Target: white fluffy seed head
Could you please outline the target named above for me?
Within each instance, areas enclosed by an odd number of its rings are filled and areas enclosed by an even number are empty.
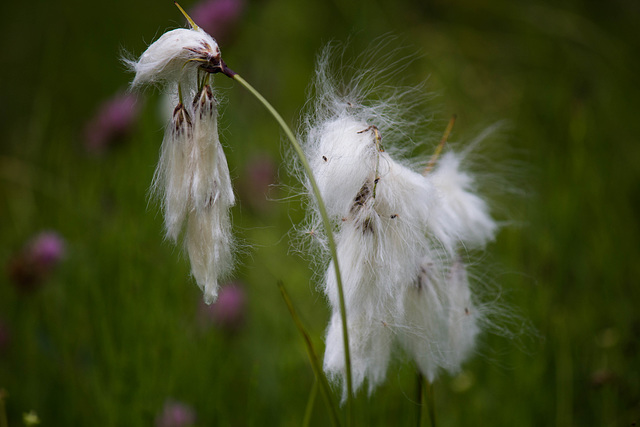
[[[442,369],[455,374],[475,348],[475,342],[479,329],[478,324],[479,314],[475,310],[465,266],[458,259],[446,267],[426,256],[421,263],[416,282],[401,289],[397,307],[400,322],[407,327],[398,331],[399,343],[416,362],[419,368],[429,381],[434,381]]]
[[[210,303],[217,299],[218,283],[229,275],[233,266],[232,250],[234,246],[229,211],[235,201],[227,161],[218,135],[216,102],[211,87],[206,84],[192,101],[186,104],[179,103],[166,130],[152,188],[153,193],[162,201],[167,237],[176,243],[185,227],[184,245],[189,257],[193,276],[204,293],[205,302]]]
[[[233,257],[232,252],[233,244],[228,207],[215,204],[203,211],[193,211],[188,215],[187,230],[185,240],[185,246],[189,255],[193,275],[198,285],[203,291],[205,304],[212,304],[217,298],[220,281],[228,277],[233,267]]]
[[[370,395],[376,387],[383,382],[386,376],[387,368],[392,354],[393,334],[388,322],[390,318],[383,313],[371,312],[348,315],[348,328],[350,347],[352,382],[354,392],[360,388],[366,379],[368,384]],[[341,319],[339,312],[333,312],[327,331],[325,356],[323,366],[330,380],[337,383],[341,381],[343,388],[342,399],[343,403],[347,396],[346,384],[343,380],[346,372]]]
[[[480,312],[475,308],[466,267],[461,260],[456,260],[449,271],[447,292],[449,305],[448,324],[448,337],[453,369],[458,370],[460,366],[472,353],[476,345],[476,338],[480,331],[479,324],[482,316]]]
[[[183,223],[188,210],[191,181],[189,158],[194,145],[193,134],[193,124],[189,110],[186,106],[180,103],[175,108],[170,122],[167,127],[161,149],[160,159],[156,168],[152,185],[152,193],[161,200],[165,218],[165,225],[167,237],[176,242],[182,229]]]
[[[210,86],[206,85],[196,96],[193,103],[193,112],[195,119],[193,135],[194,141],[194,147],[190,156],[190,161],[193,177],[191,187],[191,196],[193,201],[194,209],[200,211],[205,209],[209,205],[219,205],[227,208],[233,205],[235,200],[231,184],[230,176],[225,155],[218,136],[217,115],[217,106]]]
[[[220,63],[220,50],[216,41],[209,35],[199,28],[195,29],[185,29],[181,28],[166,32],[160,38],[150,45],[137,61],[131,60],[124,60],[130,69],[135,72],[135,77],[131,84],[132,89],[147,84],[151,84],[181,81],[185,73],[193,70],[206,63]]]
[[[167,237],[176,242],[185,228],[184,245],[189,256],[193,276],[204,294],[205,303],[211,304],[217,298],[219,281],[227,277],[233,266],[233,243],[229,210],[235,201],[227,162],[219,139],[217,119],[218,113],[215,97],[207,78],[202,78],[199,72],[212,73],[223,71],[219,47],[214,39],[199,28],[177,29],[165,33],[144,52],[138,60],[125,61],[135,73],[131,88],[147,84],[164,83],[170,91],[171,99],[179,100],[166,131],[152,187],[152,193],[161,199],[164,212]]]
[[[411,138],[425,129],[418,129],[417,124],[426,124],[425,116],[418,113],[418,107],[422,107],[426,98],[420,88],[397,86],[398,82],[408,63],[401,50],[388,52],[388,46],[393,39],[388,37],[375,41],[370,47],[355,58],[336,45],[329,45],[318,55],[315,78],[309,90],[313,97],[308,104],[308,112],[303,116],[299,135],[305,154],[311,165],[329,213],[337,227],[355,194],[351,190],[360,188],[367,177],[375,179],[373,166],[378,157],[372,124],[382,137],[382,143],[391,155],[405,152],[413,142]],[[309,205],[308,215],[301,229],[306,253],[327,255],[326,236],[309,183],[301,166],[294,157],[293,163],[295,172],[306,185]],[[352,151],[340,141],[367,155],[358,155],[356,163],[349,155]],[[310,256],[311,261],[326,267],[326,263],[316,256]]]
[[[192,107],[193,121],[193,141],[188,158],[190,181],[187,226],[187,232],[185,238],[185,246],[189,255],[193,275],[204,294],[205,303],[210,304],[216,300],[220,280],[226,278],[232,270],[233,264],[232,250],[234,245],[232,236],[229,210],[235,201],[228,166],[218,135],[216,102],[210,86],[205,85],[193,100]]]
[[[437,167],[429,176],[439,193],[439,208],[437,216],[434,216],[434,228],[442,231],[440,239],[458,241],[467,247],[483,247],[489,241],[493,239],[498,228],[496,223],[489,213],[489,207],[486,201],[475,193],[473,176],[461,168],[462,156],[453,152],[447,152],[439,159]]]
[[[465,266],[459,261],[459,252],[472,248],[482,249],[494,236],[498,226],[490,214],[487,202],[477,194],[474,176],[462,167],[463,156],[452,152],[444,154],[426,176],[398,158],[398,144],[407,145],[414,119],[405,120],[403,102],[412,90],[387,88],[378,94],[375,83],[378,73],[368,74],[370,70],[356,71],[353,80],[345,82],[335,78],[341,71],[332,69],[331,49],[327,49],[319,60],[314,90],[316,96],[310,116],[305,117],[301,141],[334,227],[352,348],[353,380],[356,390],[367,379],[371,390],[384,379],[395,341],[413,359],[425,376],[433,381],[442,369],[454,373],[474,350],[480,322],[483,318],[475,308]],[[325,260],[317,263],[324,266],[323,287],[334,313],[326,335],[327,345],[324,366],[330,378],[345,385],[344,355],[337,283],[333,263]],[[313,240],[324,242],[316,204],[307,181],[307,188],[311,209],[307,221]],[[409,110],[416,105],[408,102]]]
[[[370,132],[366,131],[368,124],[348,115],[335,118],[314,130],[314,134],[309,136],[311,140],[307,141],[307,155],[329,215],[334,219],[340,219],[347,215],[356,194],[367,180],[373,181],[376,161],[378,157],[378,153],[371,137]]]

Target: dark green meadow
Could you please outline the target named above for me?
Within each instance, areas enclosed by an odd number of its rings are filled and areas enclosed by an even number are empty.
[[[287,166],[289,147],[275,121],[243,87],[221,75],[214,78],[223,100],[219,123],[238,202],[232,211],[234,230],[242,246],[234,276],[247,296],[243,322],[230,330],[202,318],[201,293],[191,276],[185,252],[164,239],[160,206],[148,194],[163,133],[159,91],[149,89],[139,98],[140,114],[132,130],[98,154],[86,149],[85,127],[104,101],[126,88],[132,77],[119,60],[124,50],[138,55],[165,30],[185,25],[172,1],[55,2],[36,0],[29,3],[9,1],[1,3],[0,109],[0,383],[9,426],[21,426],[24,413],[35,410],[43,426],[147,426],[155,424],[167,400],[181,401],[197,414],[196,426],[301,426],[315,379],[303,343],[277,287],[282,280],[320,355],[329,312],[309,259],[293,252],[290,231],[304,216],[302,201],[288,189],[297,185]],[[503,122],[498,137],[488,139],[478,171],[497,174],[515,190],[498,196],[509,220],[476,268],[517,318],[501,320],[508,333],[482,335],[477,353],[456,377],[444,375],[433,385],[438,426],[640,426],[640,87],[640,4],[633,1],[592,2],[510,1],[342,1],[246,0],[242,15],[219,43],[226,63],[259,90],[294,128],[305,105],[316,55],[327,42],[349,40],[353,52],[363,51],[376,37],[396,36],[389,45],[417,55],[402,77],[405,84],[426,82],[425,91],[435,94],[423,114],[433,118],[427,133],[434,137],[414,149],[416,156],[430,156],[452,113],[458,118],[449,140],[461,146],[491,124]],[[386,383],[370,397],[362,390],[354,401],[354,426],[417,425],[415,366],[401,357],[390,367]],[[33,236],[50,229],[65,240],[65,257],[29,291],[11,274],[16,257]],[[309,425],[329,426],[328,410],[318,394]],[[267,200],[262,193],[266,183],[274,183]],[[187,11],[195,2],[184,0]]]

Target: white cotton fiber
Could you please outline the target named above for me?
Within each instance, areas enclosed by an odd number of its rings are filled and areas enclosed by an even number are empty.
[[[189,159],[191,175],[189,212],[185,243],[191,263],[192,272],[198,284],[204,292],[205,301],[209,304],[217,299],[218,281],[228,275],[233,264],[232,249],[233,244],[229,212],[235,201],[226,159],[219,140],[217,128],[217,110],[210,86],[205,86],[194,100],[193,106],[194,126],[193,137],[194,143]]]
[[[328,48],[319,60],[310,115],[304,118],[303,146],[334,228],[337,256],[341,272],[350,343],[353,386],[356,391],[367,380],[370,392],[384,380],[395,347],[399,347],[414,360],[421,372],[432,382],[442,369],[454,373],[474,350],[480,317],[475,309],[466,269],[458,256],[470,248],[482,249],[495,235],[497,224],[491,216],[487,202],[476,192],[475,178],[461,167],[463,157],[450,151],[438,159],[433,170],[424,175],[393,154],[400,151],[394,144],[402,141],[408,133],[405,125],[415,125],[415,120],[404,120],[403,99],[411,91],[401,88],[376,92],[376,74],[369,76],[366,70],[356,72],[354,81],[339,81],[340,70],[333,70]],[[332,259],[325,267],[322,286],[332,308],[332,318],[327,329],[324,368],[333,381],[341,383],[346,396],[345,357],[337,279]],[[307,222],[312,227],[314,239],[326,242],[318,225],[319,212],[311,209]],[[307,187],[311,208],[318,208],[308,182]]]
[[[161,153],[151,191],[162,201],[167,237],[175,242],[184,234],[184,245],[189,257],[193,276],[204,294],[205,302],[212,303],[217,297],[219,281],[227,277],[233,268],[233,241],[229,211],[235,201],[227,162],[219,137],[217,119],[218,115],[217,104],[209,80],[208,73],[218,72],[221,63],[220,52],[215,40],[196,26],[192,29],[177,29],[165,33],[144,52],[137,61],[126,61],[136,74],[131,86],[135,88],[143,84],[164,83],[169,90],[169,98],[177,101],[161,147]]]
[[[189,206],[191,181],[190,162],[190,153],[194,150],[193,127],[191,115],[183,104],[178,104],[175,108],[170,122],[166,129],[164,139],[162,143],[160,158],[154,176],[152,187],[152,192],[161,199],[164,213],[166,233],[171,240],[176,242],[181,231]]]
[[[356,194],[367,180],[373,181],[378,152],[369,132],[364,132],[368,125],[346,114],[322,125],[313,136],[314,140],[309,142],[307,155],[330,218],[341,219],[347,215]]]
[[[441,238],[458,240],[468,247],[481,247],[494,238],[497,227],[495,220],[490,215],[487,202],[475,193],[474,178],[471,174],[462,170],[461,166],[462,156],[453,152],[447,152],[439,159],[436,169],[428,175],[439,192],[439,209],[433,219],[435,229],[441,230]]]
[[[193,70],[202,64],[196,60],[219,60],[220,52],[218,45],[212,37],[200,29],[184,29],[180,28],[166,32],[160,38],[150,45],[137,61],[125,61],[136,75],[131,84],[132,89],[147,84],[154,84],[160,82],[175,82],[181,80],[184,72]]]
[[[373,391],[375,387],[384,381],[392,352],[392,345],[394,340],[392,332],[388,325],[389,318],[382,313],[367,312],[365,313],[355,313],[348,318],[348,329],[350,344],[351,365],[354,391],[359,389],[366,379],[368,383],[369,392]],[[334,312],[331,318],[326,337],[327,343],[324,360],[324,369],[330,379],[336,382],[341,381],[345,374],[345,361],[341,318],[339,314]],[[346,388],[343,388],[343,402],[346,397]]]

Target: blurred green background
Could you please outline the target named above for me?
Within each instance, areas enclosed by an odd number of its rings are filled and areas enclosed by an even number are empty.
[[[288,230],[304,216],[298,200],[265,201],[261,193],[265,180],[294,185],[283,159],[284,146],[276,123],[245,90],[220,76],[215,79],[226,99],[219,122],[239,202],[233,210],[235,232],[248,248],[240,257],[235,277],[247,296],[243,323],[231,329],[212,323],[202,315],[201,294],[193,280],[184,254],[162,238],[162,221],[157,204],[147,197],[163,132],[158,91],[148,90],[140,100],[142,111],[130,133],[98,154],[87,150],[85,128],[102,104],[127,86],[130,77],[119,60],[123,49],[138,55],[164,31],[185,24],[172,1],[53,2],[36,0],[28,3],[2,2],[0,138],[0,377],[9,425],[21,425],[22,414],[34,410],[45,425],[157,426],[167,402],[178,401],[192,409],[198,426],[301,425],[313,378],[304,347],[276,287],[282,279],[320,351],[328,313],[323,296],[316,290],[309,262],[290,253]],[[640,199],[640,107],[640,4],[636,1],[589,2],[515,1],[342,1],[246,0],[242,12],[219,39],[225,61],[264,94],[293,126],[304,104],[316,54],[328,41],[349,39],[356,51],[385,33],[398,36],[397,43],[420,55],[405,79],[416,84],[428,78],[427,90],[438,93],[431,103],[435,134],[440,134],[452,113],[459,117],[450,140],[463,142],[492,122],[506,120],[501,157],[515,159],[524,195],[507,202],[515,224],[504,229],[489,249],[494,279],[504,289],[504,299],[536,328],[517,340],[485,334],[475,356],[457,377],[444,376],[434,384],[439,426],[629,426],[640,422],[640,263],[638,223]],[[404,361],[391,366],[386,383],[369,398],[360,392],[355,405],[357,425],[414,425],[416,415],[414,367]],[[66,242],[65,258],[31,292],[22,289],[10,272],[27,242],[43,230],[55,230]],[[328,424],[325,405],[318,397],[311,425]],[[289,193],[275,187],[269,197],[282,200]],[[182,5],[189,11],[196,2],[185,0]]]

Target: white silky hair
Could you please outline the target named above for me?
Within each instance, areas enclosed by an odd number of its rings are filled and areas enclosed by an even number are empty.
[[[433,228],[443,231],[441,239],[448,238],[462,242],[467,248],[482,247],[488,242],[493,240],[498,227],[494,219],[490,216],[487,202],[475,193],[473,176],[461,168],[462,155],[450,151],[443,154],[438,161],[437,168],[431,173],[429,177],[437,188],[441,199],[439,213],[433,220],[439,223]],[[450,234],[445,238],[444,234]]]
[[[161,200],[167,237],[176,242],[180,233],[188,209],[190,193],[191,177],[189,173],[189,166],[190,154],[193,149],[194,142],[193,135],[193,125],[189,109],[182,104],[178,104],[175,108],[170,122],[167,127],[160,151],[160,156],[151,187],[151,193]]]
[[[192,60],[220,56],[218,46],[213,38],[200,29],[174,29],[164,34],[145,51],[137,61],[128,61],[130,68],[137,73],[131,86],[160,82],[166,85],[170,95],[177,103],[167,127],[160,152],[160,157],[154,176],[151,193],[161,200],[167,237],[175,243],[184,235],[184,245],[189,257],[192,275],[203,292],[205,301],[208,305],[216,300],[220,281],[228,277],[233,267],[234,240],[231,231],[230,208],[236,203],[227,162],[219,137],[217,103],[211,86],[200,79],[198,66],[200,62]]]
[[[346,216],[353,202],[353,198],[368,178],[373,182],[373,175],[378,154],[369,132],[363,132],[369,126],[364,122],[353,118],[345,114],[323,124],[311,138],[317,138],[316,144],[308,146],[307,155],[322,197],[324,201],[329,216],[335,220],[339,220]]]
[[[454,261],[447,272],[439,270],[440,265],[427,256],[422,261],[416,285],[403,286],[399,293],[397,310],[398,317],[397,322],[405,326],[397,330],[400,344],[414,360],[423,374],[431,382],[436,379],[441,368],[453,374],[459,370],[461,365],[473,351],[476,338],[480,330],[478,323],[480,313],[475,310],[465,266],[458,260]]]
[[[208,305],[217,299],[219,285],[218,280],[227,276],[233,266],[232,246],[233,248],[229,210],[235,202],[228,166],[218,135],[216,102],[209,86],[204,86],[199,96],[195,98],[193,103],[194,121],[194,143],[190,158],[191,180],[190,195],[191,199],[185,243],[189,256],[193,275],[204,294],[204,300]]]
[[[177,82],[183,80],[184,74],[194,74],[194,70],[199,66],[199,62],[193,60],[200,56],[194,51],[205,49],[213,56],[221,54],[217,42],[208,34],[199,28],[192,29],[178,28],[165,33],[157,40],[148,47],[138,60],[124,60],[135,75],[130,87],[136,88],[143,85],[161,83]]]
[[[449,151],[442,155],[431,172],[416,171],[408,161],[397,160],[417,122],[414,115],[404,113],[414,107],[412,89],[387,87],[380,93],[376,92],[377,71],[356,71],[352,81],[341,81],[330,57],[335,51],[329,46],[319,58],[313,88],[315,96],[310,113],[303,120],[303,128],[300,138],[334,228],[338,261],[340,265],[348,324],[354,392],[367,380],[370,394],[384,379],[396,344],[414,360],[422,373],[432,382],[442,369],[454,373],[473,352],[482,319],[481,311],[475,309],[474,298],[464,263],[460,260],[459,252],[482,248],[493,239],[498,228],[485,199],[477,194],[475,177],[462,166],[465,155]],[[327,329],[324,368],[330,379],[343,385],[343,401],[346,394],[345,365],[337,282],[333,262],[329,260],[322,278],[322,287],[332,308],[332,318]],[[306,179],[310,209],[306,224],[314,239],[321,243],[320,252],[326,260],[328,254],[316,202]]]
[[[360,389],[366,378],[370,393],[385,380],[388,366],[392,356],[393,333],[388,324],[390,317],[369,311],[347,315],[353,386],[355,390]],[[329,323],[326,336],[326,345],[323,368],[328,375],[329,379],[336,383],[344,380],[345,370],[345,362],[341,316],[339,312],[334,312]],[[343,386],[342,401],[346,401],[347,393],[347,388]]]

